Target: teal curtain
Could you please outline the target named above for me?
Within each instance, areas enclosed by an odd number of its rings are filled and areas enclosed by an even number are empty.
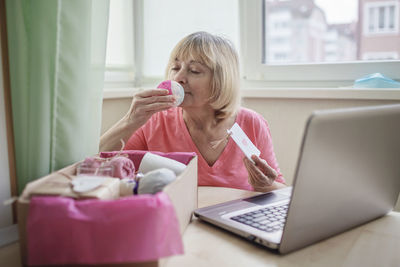
[[[104,0],[6,0],[6,7],[9,55],[13,124],[15,143],[16,167],[19,193],[23,190],[26,183],[98,152],[101,118],[102,94],[103,86],[109,2]]]

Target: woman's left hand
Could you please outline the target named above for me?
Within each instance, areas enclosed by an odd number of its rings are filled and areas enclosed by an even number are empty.
[[[252,155],[252,159],[256,164],[252,163],[246,156],[243,160],[249,175],[248,180],[253,187],[255,191],[263,192],[270,191],[273,184],[275,180],[278,176],[276,170],[269,166],[267,162],[263,159],[262,159],[255,155]]]

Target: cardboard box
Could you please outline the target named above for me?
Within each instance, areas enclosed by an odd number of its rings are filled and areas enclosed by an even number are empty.
[[[197,207],[197,157],[194,157],[189,163],[183,173],[178,176],[176,180],[167,186],[163,190],[169,197],[174,207],[178,219],[181,235],[183,234],[192,217],[192,213]],[[28,190],[48,179],[55,174],[50,174],[44,177],[27,184],[26,188],[18,200],[17,206],[18,222],[19,233],[20,239],[21,261],[23,265],[27,265],[28,259],[26,226],[29,209],[29,197]],[[160,258],[158,261],[117,264],[107,264],[107,266],[161,266]],[[75,173],[77,164],[73,164],[59,171],[72,175]]]

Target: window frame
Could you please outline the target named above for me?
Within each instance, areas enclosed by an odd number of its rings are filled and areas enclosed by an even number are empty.
[[[393,79],[400,79],[400,60],[381,61],[355,62],[348,62],[334,63],[330,62],[322,63],[293,64],[269,65],[262,64],[263,51],[262,46],[264,37],[262,20],[263,12],[263,0],[251,1],[239,0],[240,9],[240,30],[242,73],[244,81],[261,83],[263,87],[289,87],[308,86],[308,84],[312,87],[320,86],[325,87],[351,85],[356,79],[372,73],[379,72]]]
[[[128,33],[131,37],[133,41],[133,60],[132,58],[133,65],[117,65],[107,64],[105,65],[104,86],[105,88],[113,90],[112,88],[123,88],[136,87],[141,85],[142,79],[142,71],[143,57],[141,52],[140,52],[143,48],[143,44],[141,36],[144,34],[143,29],[143,0],[132,0],[132,10],[129,12],[132,12],[131,17],[133,25],[133,32]]]

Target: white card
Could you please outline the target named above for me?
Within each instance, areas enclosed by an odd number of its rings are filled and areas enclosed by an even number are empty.
[[[251,158],[252,155],[260,156],[260,152],[236,122],[229,131],[228,129],[227,131],[228,133],[243,152],[248,159],[254,163],[254,162]]]

